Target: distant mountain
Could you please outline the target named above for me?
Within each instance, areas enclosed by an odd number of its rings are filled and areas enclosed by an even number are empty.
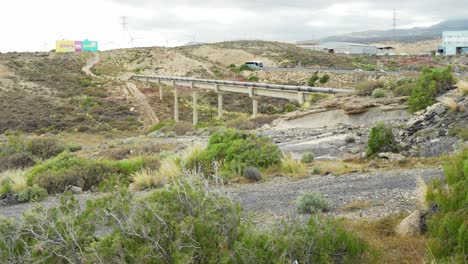
[[[396,29],[397,37],[397,41],[402,42],[415,42],[425,40],[440,39],[443,31],[458,30],[468,30],[468,19],[459,19],[455,20],[447,20],[429,27],[417,27],[409,29]],[[321,42],[336,41],[344,42],[363,43],[365,44],[378,42],[393,41],[393,30],[372,30],[368,31],[356,32],[341,35],[331,36],[322,39]]]
[[[206,44],[205,42],[201,42],[191,41],[186,43],[182,46],[193,46]]]

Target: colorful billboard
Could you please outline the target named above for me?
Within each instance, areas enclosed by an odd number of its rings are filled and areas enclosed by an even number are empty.
[[[75,43],[74,41],[60,40],[58,41],[56,41],[56,52],[75,52]]]
[[[96,41],[90,41],[86,39],[86,40],[82,41],[78,41],[60,40],[56,41],[56,52],[60,53],[65,52],[97,52],[98,50],[98,42]]]

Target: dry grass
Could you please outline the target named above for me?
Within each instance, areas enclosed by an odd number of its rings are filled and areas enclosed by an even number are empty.
[[[18,193],[18,192],[22,191],[28,187],[27,180],[25,176],[25,171],[23,170],[9,170],[2,172],[0,175],[0,185],[7,182],[9,183],[9,187],[11,192],[14,193]]]
[[[458,109],[458,105],[454,99],[453,98],[445,97],[441,99],[441,102],[446,106],[452,111],[457,111]]]
[[[132,190],[142,190],[152,188],[158,188],[163,186],[169,183],[169,178],[167,176],[163,175],[158,171],[157,171],[150,169],[141,169],[143,170],[137,172],[133,174],[132,179],[133,177],[133,182],[130,186]]]
[[[372,206],[372,205],[370,202],[366,201],[352,201],[348,203],[341,208],[342,211],[349,212],[357,211],[366,209]]]
[[[301,160],[297,160],[292,157],[291,153],[287,153],[285,154],[284,154],[282,159],[281,162],[281,171],[282,171],[284,175],[288,176],[297,177],[303,177],[307,175],[308,171],[307,167]]]
[[[459,81],[456,85],[461,94],[466,95],[468,94],[468,82],[466,81],[460,80],[462,81]]]
[[[427,248],[425,239],[421,236],[409,237],[402,237],[398,236],[393,232],[396,226],[406,215],[392,215],[376,221],[352,220],[345,220],[345,225],[352,231],[356,232],[359,236],[370,244],[374,248],[378,250],[380,254],[376,258],[375,263],[425,263],[426,250]]]
[[[182,171],[181,167],[179,163],[176,159],[175,157],[169,157],[161,161],[161,165],[158,171],[159,173],[160,174],[170,179],[173,179],[181,176],[182,175]]]

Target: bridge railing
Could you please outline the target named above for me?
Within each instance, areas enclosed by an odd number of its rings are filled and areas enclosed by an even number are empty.
[[[247,88],[251,87],[256,88],[260,88],[278,90],[288,91],[305,92],[314,92],[334,94],[343,93],[349,93],[354,92],[349,89],[333,88],[302,86],[285,85],[271,84],[251,82],[230,81],[222,80],[199,79],[195,78],[183,77],[156,76],[138,75],[133,75],[130,79],[153,79],[160,80],[199,83],[216,84],[221,85],[238,86]]]

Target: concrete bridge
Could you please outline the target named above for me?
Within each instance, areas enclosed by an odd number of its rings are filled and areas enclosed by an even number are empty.
[[[258,111],[258,97],[262,96],[294,100],[301,104],[310,99],[313,93],[326,93],[330,94],[345,93],[353,92],[351,90],[335,88],[330,88],[303,86],[281,85],[260,83],[216,80],[201,79],[177,77],[153,76],[139,75],[134,75],[130,78],[137,81],[157,83],[159,86],[159,96],[161,101],[163,98],[163,92],[161,84],[163,84],[174,87],[174,121],[179,122],[178,99],[178,94],[177,87],[188,87],[192,89],[193,115],[193,124],[197,124],[198,120],[197,103],[197,90],[214,90],[218,95],[218,117],[221,118],[223,114],[223,94],[228,92],[248,94],[252,101],[253,112],[252,117],[256,118]]]

